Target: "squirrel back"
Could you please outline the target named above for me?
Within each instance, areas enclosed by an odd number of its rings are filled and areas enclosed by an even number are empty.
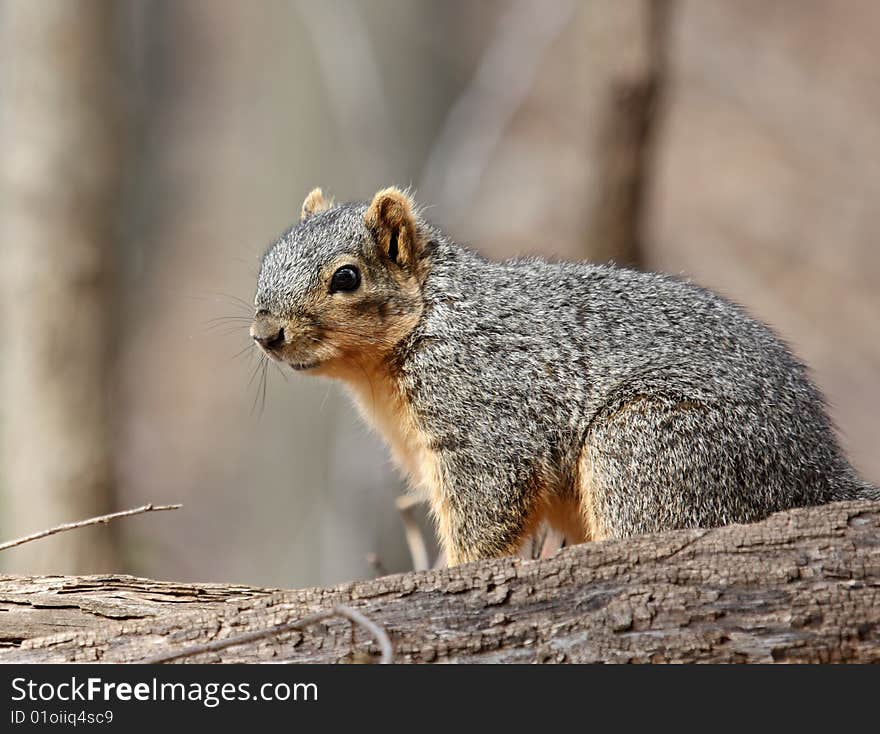
[[[782,509],[847,499],[880,498],[880,491],[860,479],[842,453],[821,396],[801,365],[775,334],[736,305],[707,290],[672,277],[605,266],[527,258],[496,263],[452,241],[421,217],[410,197],[395,188],[379,192],[371,202],[331,206],[317,189],[304,203],[302,221],[269,249],[261,267],[252,333],[270,357],[312,373],[340,378],[350,387],[364,415],[387,439],[396,462],[428,497],[450,564],[512,553],[541,520],[548,520],[574,542],[670,529],[755,521]]]

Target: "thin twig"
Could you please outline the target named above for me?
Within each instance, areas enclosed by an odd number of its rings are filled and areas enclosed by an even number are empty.
[[[366,559],[368,563],[377,577],[381,577],[389,574],[378,554],[372,552],[367,554]]]
[[[422,571],[431,568],[426,544],[420,528],[413,513],[413,507],[422,501],[410,495],[402,495],[396,499],[395,503],[404,523],[405,535],[412,559],[414,571]]]
[[[98,524],[105,524],[116,519],[151,512],[174,510],[181,508],[182,504],[160,505],[155,505],[151,503],[140,507],[132,509],[95,517],[80,521],[63,524],[0,544],[0,551],[62,532]]]
[[[144,664],[160,664],[200,654],[220,651],[230,647],[245,644],[292,631],[299,631],[307,627],[337,616],[343,617],[367,630],[377,641],[381,650],[380,664],[388,664],[392,662],[393,654],[393,646],[385,630],[364,615],[344,605],[337,605],[332,608],[294,621],[270,628],[248,632],[201,644],[188,647],[176,652],[157,656],[145,660]]]
[[[540,547],[540,551],[536,558],[549,558],[556,554],[563,546],[565,539],[564,535],[553,529],[548,529],[544,537],[543,542]]]
[[[393,647],[389,637],[385,630],[365,615],[352,608],[342,605],[337,605],[333,608],[336,614],[343,617],[367,630],[378,642],[381,652],[380,664],[391,664],[393,657]]]

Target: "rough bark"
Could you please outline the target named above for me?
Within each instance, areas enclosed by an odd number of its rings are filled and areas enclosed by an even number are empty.
[[[0,580],[0,633],[7,647],[0,652],[0,662],[101,661],[136,662],[216,639],[282,624],[343,602],[385,627],[395,646],[396,662],[880,662],[880,503],[838,503],[782,513],[754,525],[674,532],[572,547],[544,560],[502,559],[442,570],[392,576],[325,589],[283,591],[219,585],[186,585],[115,576],[26,578],[10,576]],[[371,659],[379,650],[374,640],[345,621],[333,620],[296,632],[190,657],[190,661],[254,662],[259,661],[336,662]]]
[[[112,260],[117,197],[120,184],[118,90],[116,72],[116,3],[111,1],[11,0],[5,4],[0,44],[4,111],[3,150],[3,390],[3,535],[15,536],[79,518],[100,514],[110,509],[110,467],[108,401]],[[119,565],[111,533],[87,530],[24,546],[3,556],[4,567],[33,573],[111,570]]]

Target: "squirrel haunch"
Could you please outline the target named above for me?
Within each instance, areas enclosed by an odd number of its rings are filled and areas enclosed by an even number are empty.
[[[345,381],[366,419],[380,431],[414,488],[426,492],[449,564],[512,554],[541,521],[548,521],[572,543],[670,529],[756,521],[775,511],[845,499],[880,498],[880,491],[859,478],[841,451],[821,397],[802,366],[768,328],[713,292],[668,276],[584,263],[550,262],[536,258],[493,262],[458,244],[423,219],[408,193],[389,187],[368,202],[333,205],[316,188],[303,203],[301,220],[267,250],[259,275],[252,335],[271,358],[311,373]]]

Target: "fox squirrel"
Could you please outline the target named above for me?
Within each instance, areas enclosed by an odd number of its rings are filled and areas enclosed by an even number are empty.
[[[268,249],[260,268],[251,336],[270,357],[297,370],[341,379],[348,386],[367,421],[377,428],[412,485],[426,493],[449,565],[510,554],[545,519],[572,543],[671,529],[756,521],[777,510],[847,499],[880,499],[880,490],[860,479],[840,449],[819,392],[779,338],[737,306],[700,287],[667,276],[593,264],[522,259],[494,263],[452,241],[424,219],[408,193],[388,187],[369,202],[332,205],[317,188],[304,201],[300,221]]]

